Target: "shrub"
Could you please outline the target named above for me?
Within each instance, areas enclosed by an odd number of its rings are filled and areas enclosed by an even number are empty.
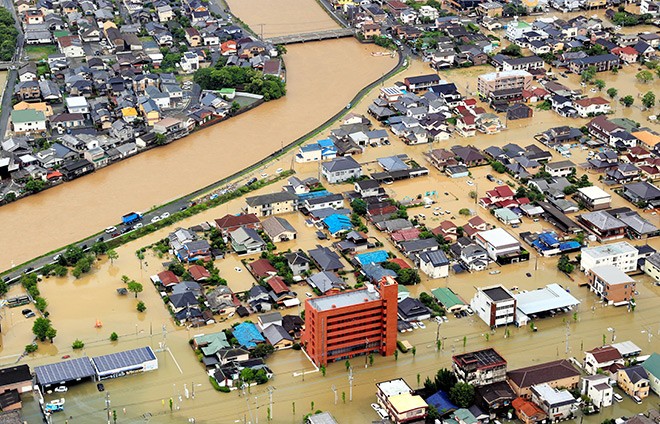
[[[143,301],[139,301],[137,304],[136,308],[138,312],[142,312],[146,311],[147,308]]]
[[[84,346],[84,342],[78,339],[76,339],[72,344],[72,348],[75,349],[82,349]]]
[[[35,352],[38,348],[38,345],[34,343],[33,343],[25,346],[25,352],[27,353],[31,353]]]
[[[109,339],[114,342],[115,341],[117,341],[119,337],[116,332],[112,332]]]

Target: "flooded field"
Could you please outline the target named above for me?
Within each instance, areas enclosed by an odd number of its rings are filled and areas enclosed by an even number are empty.
[[[56,248],[75,241],[119,221],[120,216],[130,210],[143,211],[193,191],[249,166],[316,127],[343,107],[363,87],[389,71],[397,62],[391,57],[375,57],[369,54],[379,47],[361,44],[351,38],[289,46],[286,57],[288,81],[286,97],[260,106],[249,112],[207,129],[198,132],[165,147],[154,149],[76,180],[0,208],[0,270],[5,269]]]
[[[314,7],[314,0],[229,0],[228,3],[233,13],[246,22],[254,32],[267,38],[300,33],[306,33],[339,28],[336,22],[320,7]]]

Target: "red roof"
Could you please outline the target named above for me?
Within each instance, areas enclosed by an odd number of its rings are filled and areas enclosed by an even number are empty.
[[[268,276],[277,274],[277,271],[270,262],[266,259],[261,258],[249,264],[249,266],[252,271],[253,275],[259,278],[267,277]]]
[[[246,214],[234,215],[228,214],[223,217],[215,220],[217,228],[222,229],[236,227],[259,224],[260,222],[258,218],[255,214]]]
[[[483,225],[487,223],[479,216],[475,216],[468,221],[468,223],[471,225],[469,226],[478,227]]]
[[[270,286],[274,293],[279,295],[280,294],[285,293],[289,291],[289,288],[281,277],[277,276],[274,276],[267,281],[268,285]]]
[[[409,229],[403,229],[392,233],[391,236],[392,240],[396,242],[414,240],[418,239],[420,234],[420,230],[416,228],[411,228]]]
[[[637,56],[639,54],[638,53],[633,47],[629,46],[624,46],[626,47],[619,47],[612,49],[611,53],[617,55],[621,55],[621,54]]]
[[[530,401],[523,399],[525,398],[518,397],[511,402],[511,406],[517,411],[519,411],[526,417],[530,418],[537,417],[541,417],[546,415],[537,405]]]
[[[598,347],[588,352],[592,354],[596,360],[600,363],[608,362],[617,360],[622,359],[620,352],[612,346],[604,346],[602,347]]]
[[[157,274],[158,278],[162,285],[167,287],[168,286],[174,285],[180,282],[179,278],[171,271],[167,270],[161,272]]]
[[[207,269],[202,266],[198,265],[193,265],[188,268],[188,271],[194,281],[199,281],[204,280],[210,278],[210,273]]]
[[[513,197],[515,194],[512,190],[508,185],[503,185],[501,186],[495,187],[494,191],[498,194],[499,197]]]
[[[471,99],[466,99],[462,102],[464,103],[466,107],[472,107],[476,105],[477,103],[476,99],[470,98]]]
[[[403,269],[407,269],[412,267],[407,263],[407,262],[400,258],[391,258],[393,259],[389,259],[388,262],[397,264],[398,265]]]
[[[52,179],[59,178],[63,177],[62,173],[56,170],[54,170],[48,172],[47,177],[48,180]]]
[[[587,107],[591,105],[600,105],[607,104],[611,103],[607,100],[601,97],[596,97],[592,98],[589,98],[574,100],[574,103],[583,107]]]

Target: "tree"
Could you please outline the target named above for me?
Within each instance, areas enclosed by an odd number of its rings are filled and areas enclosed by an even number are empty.
[[[417,351],[415,346],[413,346],[411,351],[414,359],[415,355],[416,357],[416,351]]]
[[[32,353],[36,351],[38,349],[38,345],[33,343],[26,345],[25,348],[24,347],[26,353]]]
[[[654,107],[656,103],[656,98],[655,94],[651,91],[649,91],[643,96],[641,101],[645,108],[649,109],[650,108]]]
[[[36,193],[42,190],[46,187],[46,182],[40,179],[29,178],[25,185],[25,189],[30,192],[32,193]]]
[[[109,339],[114,342],[115,341],[117,341],[119,337],[117,333],[116,332],[112,332]]]
[[[274,348],[271,344],[261,343],[251,351],[250,356],[252,358],[265,358],[274,352]]]
[[[563,193],[566,195],[571,195],[575,193],[576,193],[578,188],[574,185],[572,184],[565,187],[564,186]]]
[[[647,83],[653,80],[654,77],[652,72],[648,70],[643,70],[639,72],[635,75],[635,76],[638,81],[642,83]]]
[[[557,264],[557,268],[561,271],[567,274],[569,274],[574,270],[574,266],[570,261],[567,255],[561,255]]]
[[[428,409],[427,410],[427,414],[425,419],[425,423],[431,424],[435,424],[436,420],[440,420],[442,417],[438,411],[433,405],[429,405]]]
[[[607,89],[607,93],[610,98],[613,99],[617,96],[618,92],[619,91],[615,88],[612,87]]]
[[[349,360],[346,360],[345,363],[346,372],[347,370],[348,372],[351,367],[351,364]]]
[[[0,281],[0,296],[3,296],[8,292],[9,288],[6,282],[2,281]]]
[[[473,403],[475,395],[475,390],[473,386],[469,384],[465,383],[459,382],[452,387],[449,391],[449,397],[452,402],[462,408],[466,408],[470,407]]]
[[[81,259],[85,256],[84,252],[81,248],[77,246],[72,245],[66,248],[64,253],[60,255],[60,259],[59,260],[62,265],[67,266],[73,266]]]
[[[43,313],[46,309],[48,304],[46,300],[42,297],[38,297],[36,298],[35,299],[35,305],[37,309]]]
[[[421,279],[419,273],[416,269],[410,268],[401,269],[397,273],[397,279],[400,284],[405,285],[415,285],[420,283]]]
[[[147,308],[144,302],[143,301],[139,301],[136,306],[136,310],[139,312],[142,312],[146,311]]]
[[[457,380],[455,375],[452,371],[445,368],[441,368],[437,373],[435,379],[435,386],[440,390],[444,390],[442,391],[447,392],[456,384]]]
[[[108,251],[108,247],[107,243],[103,241],[100,241],[93,244],[90,249],[92,253],[96,255],[103,254],[107,252]]]
[[[74,350],[81,349],[85,346],[84,342],[78,339],[77,339],[72,343],[72,347]]]
[[[602,90],[604,87],[605,89],[606,83],[602,79],[596,79],[594,82],[594,83],[599,90]]]
[[[143,285],[133,280],[132,279],[129,283],[128,281],[127,287],[128,291],[129,291],[135,294],[135,298],[137,298],[138,293],[143,292]]]
[[[621,98],[620,101],[625,107],[631,107],[634,102],[634,98],[632,95],[628,95],[626,96]]]
[[[493,170],[499,173],[505,173],[507,169],[505,166],[505,165],[498,161],[495,161],[491,163],[491,168],[492,166]]]
[[[323,364],[319,367],[323,377],[327,376],[326,375],[327,370],[325,365]]]
[[[37,317],[34,322],[32,330],[34,335],[42,342],[48,338],[51,333],[52,326],[51,321],[47,318],[41,317]]]
[[[471,214],[470,210],[467,208],[461,208],[458,213],[461,215],[466,216],[470,216]]]
[[[106,253],[108,257],[108,258],[111,262],[112,265],[114,261],[114,260],[118,259],[119,256],[117,252],[113,249],[109,249]]]
[[[374,357],[373,353],[370,353],[368,357],[369,365],[372,366],[373,366],[374,362]]]
[[[367,204],[361,199],[356,199],[351,202],[351,209],[352,207],[354,213],[358,214],[360,216],[365,216],[367,212]]]
[[[590,66],[582,72],[581,76],[581,80],[584,82],[591,82],[595,76],[596,76],[597,72],[596,68],[594,66]]]
[[[395,361],[398,361],[398,349],[394,351],[394,353]]]
[[[522,54],[520,46],[513,44],[511,44],[505,48],[501,51],[501,55],[502,54],[515,57],[520,57]]]

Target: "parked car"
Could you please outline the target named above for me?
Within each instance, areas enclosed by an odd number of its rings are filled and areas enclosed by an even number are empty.
[[[160,215],[161,219],[165,219],[169,217],[170,217],[170,213],[168,212],[164,212],[164,213]]]
[[[99,392],[103,392],[105,389],[104,384],[102,383],[98,383],[97,385],[97,389]]]
[[[424,323],[420,321],[418,323],[417,321],[417,325],[422,329],[425,329],[426,327]]]
[[[621,402],[623,401],[623,397],[617,393],[613,393],[613,397],[616,402]]]
[[[162,219],[158,216],[156,216],[151,219],[151,223],[155,223],[161,220]]]
[[[21,312],[24,317],[26,318],[30,318],[35,316],[35,313],[30,309],[23,309]]]
[[[110,234],[116,232],[117,228],[114,226],[110,226],[105,229],[105,233]]]
[[[632,396],[633,401],[638,404],[641,404],[642,403],[642,399],[637,396]]]
[[[448,322],[448,317],[445,315],[443,315],[442,318],[445,323]]]
[[[59,393],[63,393],[68,391],[68,388],[65,386],[59,386],[54,389],[54,392]]]
[[[494,182],[495,180],[494,176],[490,174],[489,174],[485,177],[489,180],[488,181]]]

